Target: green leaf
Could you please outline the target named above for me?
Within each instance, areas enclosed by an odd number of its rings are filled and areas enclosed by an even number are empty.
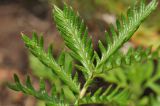
[[[35,56],[45,65],[49,68],[51,69],[54,74],[58,75],[58,76],[62,82],[64,82],[73,92],[77,93],[79,92],[79,88],[77,84],[73,82],[72,77],[71,79],[71,75],[68,75],[64,70],[55,60],[52,55],[52,46],[50,45],[48,49],[48,53],[44,53],[46,52],[41,48],[39,42],[40,44],[38,37],[33,37],[37,39],[35,43],[35,40],[34,39],[30,39],[25,35],[23,33],[22,38],[23,39],[26,46],[34,56]],[[33,35],[36,36],[36,34]]]
[[[66,99],[70,101],[72,104],[76,99],[74,95],[72,91],[71,93],[71,91],[67,86],[63,86],[63,91]]]
[[[28,88],[34,90],[34,88],[31,83],[30,77],[28,76],[27,75],[26,85]]]
[[[45,81],[42,79],[40,79],[40,91],[45,91]]]
[[[117,21],[117,31],[118,29],[117,35],[115,30],[112,26],[110,29],[111,32],[113,37],[111,38],[113,39],[111,42],[111,39],[108,33],[106,31],[107,48],[105,53],[102,53],[101,61],[97,63],[96,70],[102,69],[101,68],[103,64],[107,61],[110,56],[114,54],[124,43],[128,41],[139,27],[144,20],[156,9],[157,5],[157,0],[153,0],[147,5],[145,5],[143,0],[142,1],[140,4],[139,9],[136,5],[132,8],[128,10],[128,18],[127,18],[123,15],[121,15],[121,21]],[[137,55],[137,60],[139,60],[139,58]]]
[[[53,104],[53,106],[55,106],[56,103],[56,105],[58,104],[62,104],[62,100],[61,102],[60,99],[59,99],[56,91],[54,87],[52,88],[52,92],[54,92],[51,96],[49,96],[45,89],[45,85],[44,80],[41,79],[39,85],[39,89],[40,87],[39,91],[36,91],[33,87],[30,80],[29,75],[26,80],[26,85],[22,85],[19,80],[18,76],[15,74],[14,77],[15,80],[15,84],[9,84],[8,86],[12,89],[14,90],[23,92],[24,94],[31,95],[37,98],[37,99],[45,101],[45,103],[49,104]],[[71,90],[70,93],[73,93]],[[70,90],[69,87],[68,90]],[[53,90],[54,88],[54,91]],[[64,101],[64,98],[63,99]]]
[[[64,70],[69,76],[72,76],[72,72],[73,66],[72,67],[73,60],[71,56],[66,52],[62,52],[59,57],[58,59],[58,63]]]
[[[69,7],[65,5],[64,10],[60,10],[58,7],[54,6],[54,19],[57,27],[68,48],[72,50],[72,56],[79,61],[80,61],[83,66],[87,69],[88,73],[91,73],[93,70],[94,65],[93,64],[91,61],[91,60],[93,56],[92,40],[88,37],[88,32],[86,27],[85,26],[83,21],[81,21],[78,15],[74,13],[74,11]]]
[[[119,88],[114,89],[116,88],[111,89],[111,85],[109,88],[107,88],[105,92],[102,92],[102,88],[99,88],[91,97],[90,93],[80,100],[80,104],[102,104],[109,105],[113,104],[111,105],[115,104],[120,105],[126,105],[127,103],[127,99],[128,101],[129,94],[128,90],[124,90],[120,91]]]
[[[155,54],[149,51],[152,49],[150,47],[145,49],[142,49],[141,47],[136,49],[130,48],[126,54],[120,51],[118,51],[111,56],[110,57],[106,63],[106,64],[103,69],[103,72],[119,67],[123,67],[122,66],[134,64],[136,62],[140,62],[140,63],[144,61],[150,60],[160,57],[158,56],[154,57],[153,55]]]

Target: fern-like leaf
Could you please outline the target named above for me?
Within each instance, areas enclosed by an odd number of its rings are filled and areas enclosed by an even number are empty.
[[[128,90],[124,90],[120,91],[118,87],[116,88],[112,88],[112,86],[108,87],[105,91],[102,92],[102,88],[99,88],[92,96],[91,93],[88,93],[80,102],[80,104],[105,104],[109,105],[110,104],[125,105],[127,104],[127,99],[128,101],[129,94]]]
[[[8,87],[11,89],[16,91],[20,91],[25,94],[33,96],[39,100],[41,100],[45,102],[46,106],[69,106],[69,105],[68,101],[65,101],[66,95],[62,93],[59,97],[58,92],[59,91],[57,91],[55,86],[54,85],[51,89],[51,93],[50,95],[47,93],[45,83],[43,79],[40,80],[39,85],[39,90],[36,90],[33,86],[32,84],[29,76],[27,77],[25,85],[21,84],[21,83],[17,75],[15,74],[14,76],[15,84],[8,84]]]
[[[84,22],[80,20],[79,16],[73,12],[72,8],[71,8],[65,5],[65,7],[63,11],[58,8],[59,7],[54,6],[55,10],[54,11],[54,19],[57,27],[61,34],[61,35],[63,38],[67,47],[71,49],[72,50],[71,55],[79,61],[80,61],[83,66],[84,66],[87,71],[85,71],[81,70],[88,75],[92,73],[90,72],[94,70],[93,69],[94,66],[91,61],[93,56],[92,40],[88,37],[88,31],[84,24]]]
[[[134,50],[133,48],[130,48],[126,54],[122,53],[121,51],[117,52],[111,56],[110,57],[106,63],[106,64],[103,69],[103,71],[107,71],[115,68],[124,66],[125,65],[129,65],[136,62],[143,62],[148,60],[155,59],[159,58],[159,56],[155,54],[160,51],[159,50],[158,48],[155,52],[150,51],[152,50],[152,47],[150,47],[146,49],[142,49],[142,47],[140,47]]]
[[[33,34],[33,39],[29,39],[26,35],[22,34],[22,38],[26,46],[34,56],[35,56],[44,64],[49,68],[51,69],[54,74],[58,75],[58,76],[61,80],[63,82],[67,85],[68,85],[71,90],[76,93],[80,92],[79,91],[79,85],[76,84],[72,79],[71,75],[68,75],[66,71],[56,62],[52,55],[52,47],[51,45],[48,49],[48,53],[45,53],[44,49],[43,51],[43,38],[42,38],[39,40],[36,33]]]
[[[31,82],[29,75],[26,80],[26,84],[24,85],[22,85],[17,75],[15,74],[14,76],[15,84],[8,84],[9,88],[10,88],[16,91],[20,91],[24,93],[24,94],[31,95],[37,98],[37,99],[45,101],[47,103],[51,103],[56,105],[58,101],[55,99],[57,98],[56,95],[49,96],[45,89],[45,84],[43,80],[41,80],[39,86],[40,84],[39,89],[37,92],[35,89],[32,85]]]
[[[99,46],[101,49],[102,55],[101,59],[97,64],[96,68],[99,69],[107,60],[113,53],[119,49],[122,45],[123,44],[131,38],[131,37],[139,27],[142,22],[146,19],[153,10],[155,10],[155,9],[157,5],[157,0],[153,0],[147,5],[145,5],[145,0],[141,0],[140,6],[138,8],[136,5],[129,9],[127,13],[127,19],[123,14],[121,17],[121,21],[117,20],[117,31],[112,27],[111,26],[110,31],[112,34],[112,39],[108,32],[106,32],[107,49],[105,49],[103,45],[100,42]]]
[[[149,59],[144,58],[145,60],[141,62],[132,62],[132,64],[130,65],[124,65],[124,64],[117,68],[115,68],[111,71],[108,71],[104,74],[99,75],[99,77],[103,78],[105,81],[116,84],[120,86],[125,88],[128,87],[133,96],[134,95],[138,94],[138,96],[141,96],[143,94],[144,90],[148,88],[155,92],[155,93],[159,95],[160,93],[159,88],[160,90],[160,87],[158,83],[157,82],[160,78],[160,70],[159,66],[160,62],[160,57],[153,58],[152,56],[150,57],[149,55]],[[158,67],[155,67],[155,62],[154,64],[155,59]],[[153,54],[159,51],[155,51],[155,52],[151,54]],[[138,92],[141,90],[143,92]],[[136,89],[138,90],[135,90]]]

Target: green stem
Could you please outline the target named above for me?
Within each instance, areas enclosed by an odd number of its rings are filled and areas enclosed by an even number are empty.
[[[94,78],[94,76],[92,74],[87,80],[79,94],[79,95],[78,99],[75,104],[79,105],[77,104],[79,104],[79,100],[83,98],[86,93],[89,86],[92,82]]]
[[[85,94],[90,84],[93,80],[92,78],[89,78],[86,82],[84,86],[80,92],[79,99],[83,98],[83,97]]]

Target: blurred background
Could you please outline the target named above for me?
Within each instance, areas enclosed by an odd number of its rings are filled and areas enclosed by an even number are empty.
[[[24,33],[30,36],[33,31],[34,31],[40,34],[41,32],[44,36],[45,42],[45,48],[52,42],[54,49],[54,56],[56,57],[64,47],[64,43],[60,37],[58,32],[55,27],[54,21],[52,19],[52,13],[51,6],[47,0],[0,0],[0,106],[44,106],[42,101],[37,101],[33,98],[10,90],[6,87],[6,83],[12,81],[14,72],[19,74],[20,79],[24,80],[26,75],[30,75],[32,77],[34,85],[37,86],[38,79],[37,75],[38,76],[44,75],[37,70],[32,67],[35,67],[32,56],[30,56],[21,39],[20,33]],[[52,0],[54,4],[55,4],[62,8],[63,6],[63,2],[65,2],[73,7],[75,11],[79,11],[80,15],[85,21],[85,22],[89,28],[89,32],[93,39],[94,47],[97,51],[97,40],[100,39],[103,41],[104,35],[104,31],[108,29],[108,27],[111,23],[115,24],[116,19],[122,14],[120,13],[125,13],[129,5],[132,5],[141,0]],[[142,25],[135,35],[130,41],[127,45],[130,45],[136,48],[138,44],[139,45],[145,48],[153,44],[153,48],[157,48],[160,43],[160,4],[157,9]],[[146,1],[149,2],[149,0]]]

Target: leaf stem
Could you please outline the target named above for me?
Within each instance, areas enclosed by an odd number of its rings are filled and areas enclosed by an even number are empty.
[[[79,105],[77,104],[79,104],[79,100],[83,98],[85,95],[89,86],[92,82],[94,78],[93,74],[91,74],[91,75],[87,80],[80,92],[79,95],[78,99],[75,104]]]
[[[83,97],[85,94],[90,84],[93,80],[92,78],[89,78],[86,82],[84,86],[80,92],[79,97],[79,99],[83,98]]]

